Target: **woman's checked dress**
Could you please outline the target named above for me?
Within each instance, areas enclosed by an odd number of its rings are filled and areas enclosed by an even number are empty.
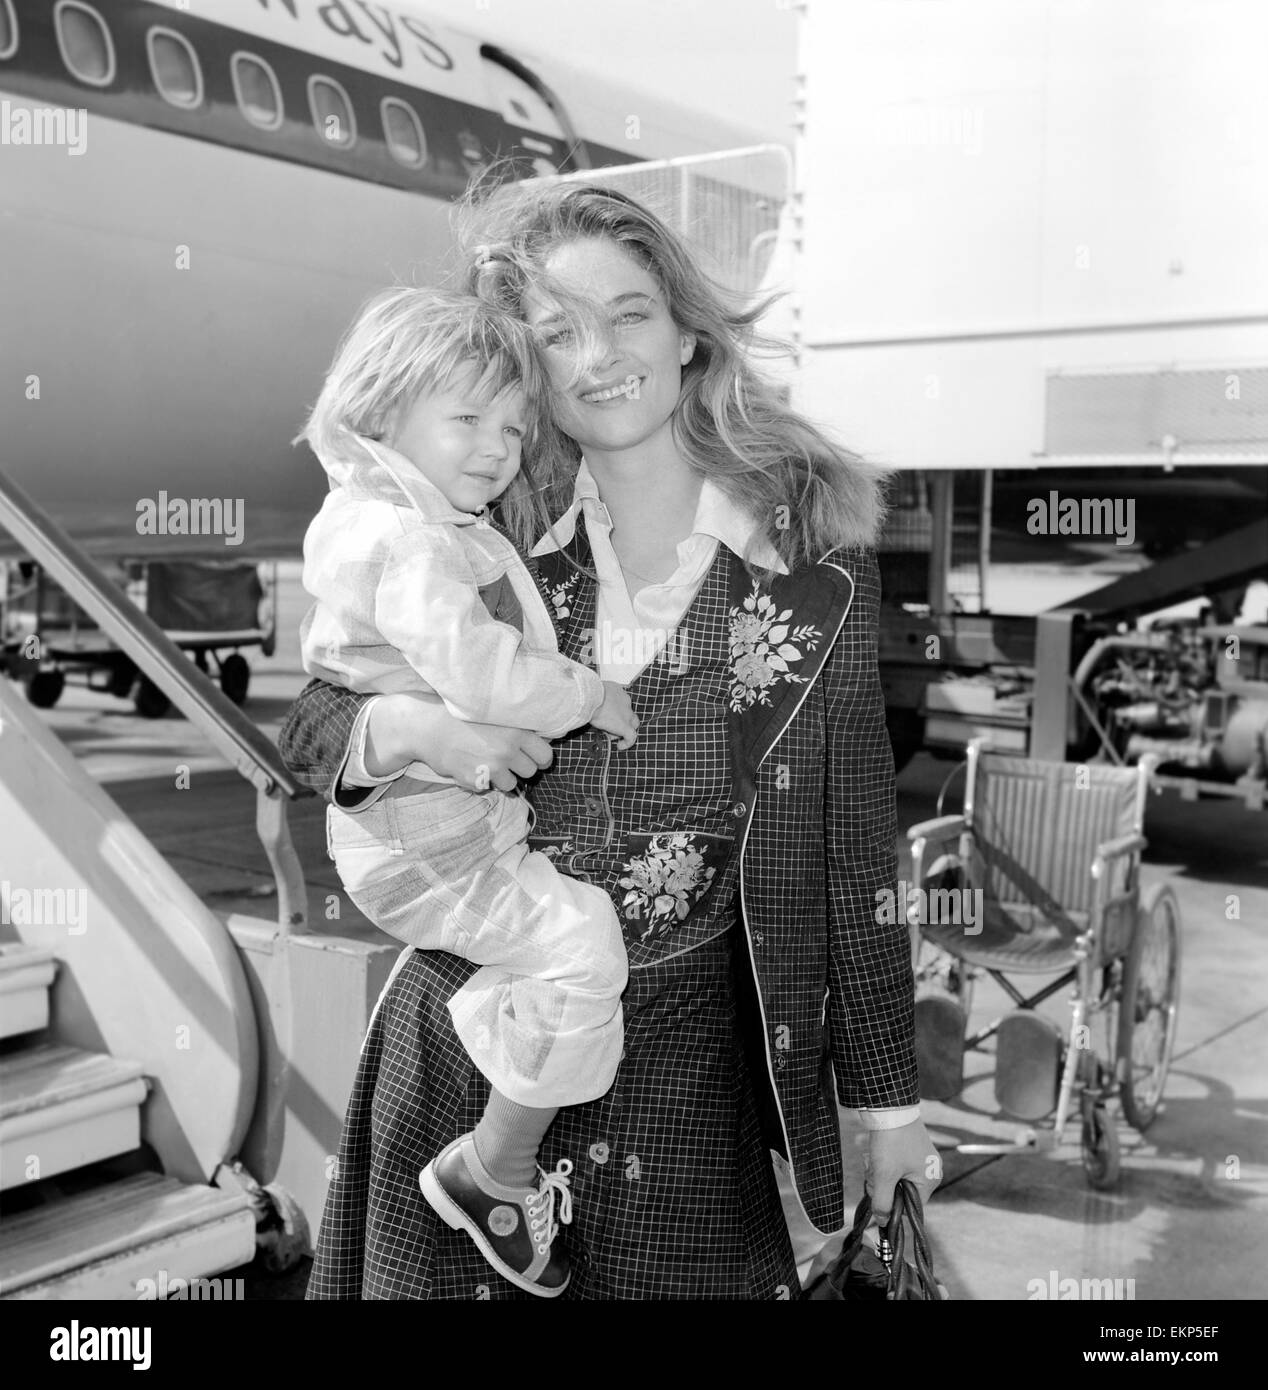
[[[565,1299],[783,1299],[800,1297],[795,1268],[737,1021],[732,955],[748,949],[736,922],[737,815],[724,704],[729,683],[726,550],[721,548],[662,659],[653,660],[628,688],[641,733],[632,748],[619,753],[591,729],[577,731],[555,745],[555,760],[530,789],[537,818],[531,845],[609,890],[625,930],[632,972],[624,999],[625,1053],[612,1090],[596,1102],[560,1110],[539,1159],[549,1172],[564,1156],[572,1160],[573,1222],[561,1230],[574,1270]],[[487,1100],[487,1086],[455,1038],[444,1002],[476,967],[452,955],[415,951],[404,962],[383,998],[363,1044],[308,1288],[308,1299],[531,1299],[495,1274],[466,1235],[448,1228],[422,1199],[417,1173],[449,1141],[474,1128]],[[583,638],[594,629],[594,585],[579,577],[559,639],[564,655],[584,661]]]

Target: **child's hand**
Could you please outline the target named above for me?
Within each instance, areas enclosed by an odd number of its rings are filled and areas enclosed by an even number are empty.
[[[516,790],[518,778],[528,779],[553,762],[553,752],[548,742],[532,731],[465,722],[449,714],[439,698],[413,691],[377,697],[370,712],[365,751],[366,770],[373,776],[386,776],[402,770],[412,761],[418,760],[470,791],[483,792],[493,787],[509,793]]]
[[[636,740],[639,722],[633,711],[627,691],[616,682],[604,681],[605,697],[598,711],[591,718],[592,727],[618,736],[617,748],[625,750]]]

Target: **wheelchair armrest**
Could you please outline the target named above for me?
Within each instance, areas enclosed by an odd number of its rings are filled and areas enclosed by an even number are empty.
[[[943,842],[959,836],[967,829],[965,818],[961,815],[950,815],[927,820],[909,828],[907,835],[908,840],[913,843],[919,839]]]
[[[959,867],[958,855],[945,853],[945,848],[958,840],[968,829],[963,815],[951,815],[928,820],[910,828],[907,835],[911,843],[912,871],[912,882],[917,887],[922,886],[926,872],[926,854],[931,842],[936,848],[944,851],[934,862],[935,866],[951,859]],[[918,947],[918,933],[913,923],[913,961]]]
[[[1142,852],[1147,844],[1146,837],[1137,834],[1120,837],[1114,840],[1105,842],[1098,846],[1091,869],[1092,879],[1100,879],[1111,861],[1129,854]]]

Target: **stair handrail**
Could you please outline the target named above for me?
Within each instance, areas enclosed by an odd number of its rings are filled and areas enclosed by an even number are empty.
[[[168,635],[123,592],[88,554],[28,493],[0,469],[0,525],[47,571],[74,602],[83,609],[152,682],[210,739],[218,752],[257,792],[257,830],[273,871],[278,895],[278,924],[282,933],[306,925],[307,899],[302,870],[290,836],[285,802],[313,794],[294,778],[271,741],[189,661]]]

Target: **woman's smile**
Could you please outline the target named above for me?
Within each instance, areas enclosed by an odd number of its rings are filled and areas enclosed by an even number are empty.
[[[640,386],[645,377],[632,374],[616,384],[600,386],[581,393],[579,398],[588,405],[602,405],[617,402],[623,402],[637,398]]]

